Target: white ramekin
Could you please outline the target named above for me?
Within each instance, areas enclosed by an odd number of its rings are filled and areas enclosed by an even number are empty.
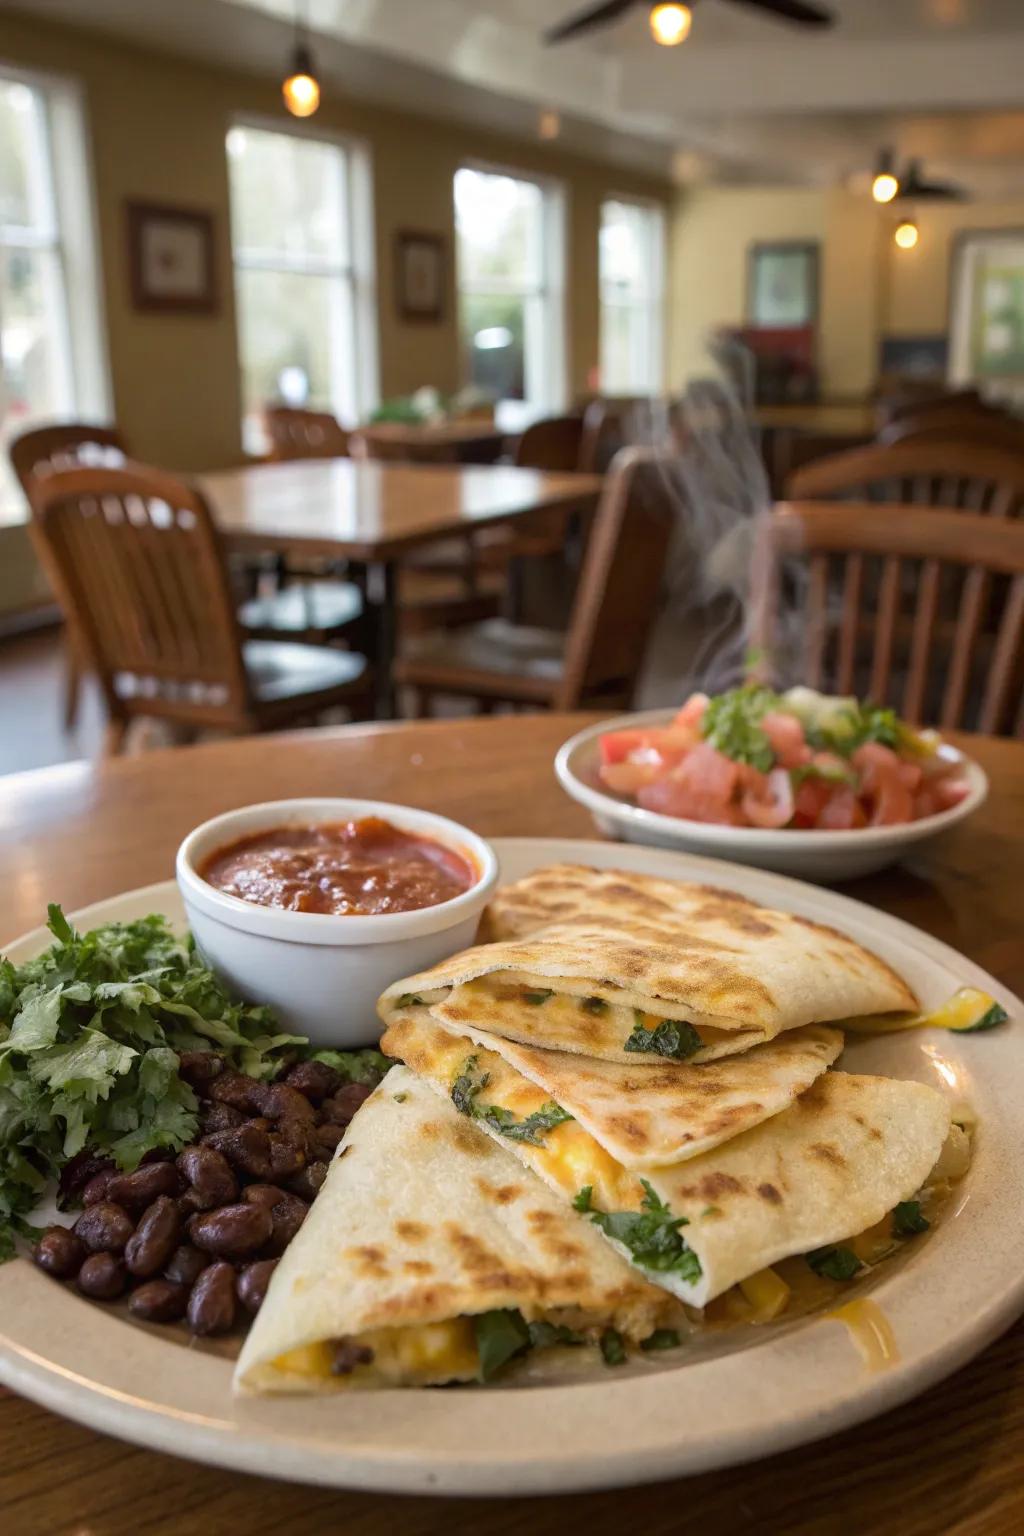
[[[176,876],[196,944],[209,964],[231,990],[248,1001],[272,1006],[285,1029],[304,1034],[321,1047],[348,1048],[374,1044],[381,1033],[374,1004],[389,983],[429,966],[472,943],[482,910],[496,885],[499,865],[490,844],[468,829],[434,813],[386,802],[341,798],[272,801],[240,808],[204,822],[186,837],[177,851]],[[372,816],[384,818],[402,831],[432,838],[465,857],[478,870],[478,879],[468,890],[447,902],[404,913],[348,916],[292,912],[248,903],[211,886],[197,870],[213,852],[245,837],[280,826],[343,822]]]

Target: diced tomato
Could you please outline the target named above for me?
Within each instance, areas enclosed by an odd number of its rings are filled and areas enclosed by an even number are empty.
[[[764,780],[762,785],[748,784],[741,797],[739,806],[751,825],[761,828],[778,828],[787,825],[793,817],[795,806],[793,787],[788,769],[776,766],[767,775],[759,776]]]
[[[902,782],[913,795],[920,787],[923,777],[923,771],[921,765],[901,759],[899,763],[899,775]]]
[[[760,727],[768,738],[778,765],[787,768],[799,766],[810,761],[812,753],[806,742],[802,724],[795,716],[776,712],[769,712],[760,719]]]
[[[600,751],[602,764],[618,763],[629,757],[631,753],[650,744],[655,731],[634,729],[605,733],[600,739]]]
[[[677,764],[695,743],[692,731],[679,729],[673,726],[631,730],[609,733],[600,739],[601,762],[606,765],[625,761],[653,762],[664,767]]]
[[[872,825],[895,825],[908,822],[913,819],[914,806],[912,793],[901,777],[901,761],[892,750],[877,742],[864,743],[853,755],[852,762],[860,775],[862,796],[871,806],[870,821]]]
[[[646,809],[668,815],[712,823],[740,824],[739,813],[732,801],[739,778],[739,765],[702,741],[668,775],[637,791],[637,802]]]
[[[624,761],[600,765],[599,776],[602,784],[614,793],[622,795],[635,795],[639,789],[654,782],[664,774],[664,766],[658,761],[641,763]]]
[[[967,796],[969,789],[967,782],[960,778],[942,777],[934,783],[933,790],[939,810],[948,809],[958,804]]]
[[[709,699],[706,694],[698,692],[691,695],[676,715],[673,724],[677,727],[695,730],[700,727]]]
[[[815,824],[819,829],[842,830],[866,826],[867,817],[853,787],[848,784],[833,784],[826,801],[820,811]]]
[[[830,780],[814,776],[809,776],[803,780],[796,792],[795,799],[795,815],[799,825],[806,826],[815,825],[835,786]]]

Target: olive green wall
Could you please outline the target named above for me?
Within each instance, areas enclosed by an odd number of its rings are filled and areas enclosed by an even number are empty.
[[[116,418],[135,454],[170,466],[201,471],[241,459],[239,394],[228,221],[228,187],[224,139],[234,115],[252,115],[289,122],[280,101],[279,82],[128,47],[99,35],[4,12],[0,21],[0,62],[72,76],[84,87],[91,136]],[[460,383],[452,269],[445,321],[431,325],[403,323],[396,314],[392,278],[394,232],[404,227],[436,231],[454,239],[452,179],[461,161],[472,158],[558,177],[568,192],[567,320],[569,393],[583,392],[599,356],[598,235],[600,200],[611,191],[670,200],[669,185],[560,151],[558,146],[501,138],[470,128],[335,98],[328,91],[313,126],[360,136],[372,152],[376,222],[381,392],[387,397],[428,383],[449,391]],[[139,314],[130,307],[123,203],[134,196],[213,210],[216,220],[221,309],[211,318]]]

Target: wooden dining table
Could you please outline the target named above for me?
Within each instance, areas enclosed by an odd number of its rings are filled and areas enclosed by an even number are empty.
[[[311,556],[358,562],[366,569],[366,599],[373,619],[377,717],[384,720],[394,716],[393,665],[396,639],[397,569],[404,555],[425,544],[542,511],[589,512],[596,503],[603,481],[596,475],[545,472],[511,466],[416,465],[341,459],[262,464],[199,476],[197,480],[230,547],[242,552],[271,552],[300,561]]]
[[[357,430],[371,457],[404,459],[416,463],[481,464],[494,463],[507,448],[507,434],[491,419],[467,417],[432,423],[385,421],[369,423]]]
[[[9,1536],[287,1536],[344,1530],[347,1536],[480,1536],[564,1536],[567,1529],[619,1536],[623,1529],[663,1536],[685,1529],[703,1536],[1010,1536],[1024,1528],[1024,1324],[1019,1322],[971,1363],[915,1400],[863,1426],[757,1463],[652,1486],[561,1497],[448,1500],[377,1495],[295,1486],[198,1465],[113,1440],[9,1393],[0,1394],[0,1531]],[[80,762],[10,776],[0,781],[0,860],[5,874],[0,915],[5,940],[41,922],[48,900],[68,909],[172,876],[175,846],[198,821],[250,801],[302,795],[365,795],[406,802],[456,817],[489,836],[595,837],[590,817],[560,791],[550,767],[558,744],[594,717],[552,715],[341,728],[192,747],[90,765]],[[913,855],[905,866],[845,886],[847,893],[920,926],[983,965],[1017,992],[1024,992],[1024,923],[1019,875],[1024,863],[1024,743],[972,738],[968,747],[992,780],[989,802],[940,844]],[[701,1408],[687,1396],[685,1369],[679,1373],[678,1434]]]

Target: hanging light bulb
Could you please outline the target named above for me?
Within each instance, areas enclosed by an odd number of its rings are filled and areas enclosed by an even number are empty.
[[[915,221],[909,218],[901,221],[894,231],[894,241],[901,250],[912,250],[919,242],[919,229]]]
[[[872,197],[877,203],[884,204],[890,203],[899,192],[899,181],[894,173],[892,153],[888,150],[884,150],[879,153],[872,185]]]
[[[561,130],[561,119],[559,113],[552,109],[544,109],[538,116],[537,130],[539,138],[546,141],[553,141],[559,137]]]
[[[689,36],[692,25],[692,12],[689,5],[678,3],[658,3],[652,7],[649,18],[649,26],[654,40],[664,46],[674,46],[680,44]]]
[[[308,19],[303,27],[297,0],[295,18],[295,44],[292,52],[290,73],[282,85],[282,94],[286,108],[292,115],[302,118],[308,117],[315,113],[320,103],[320,86],[315,74],[311,50],[305,38],[308,33]]]

